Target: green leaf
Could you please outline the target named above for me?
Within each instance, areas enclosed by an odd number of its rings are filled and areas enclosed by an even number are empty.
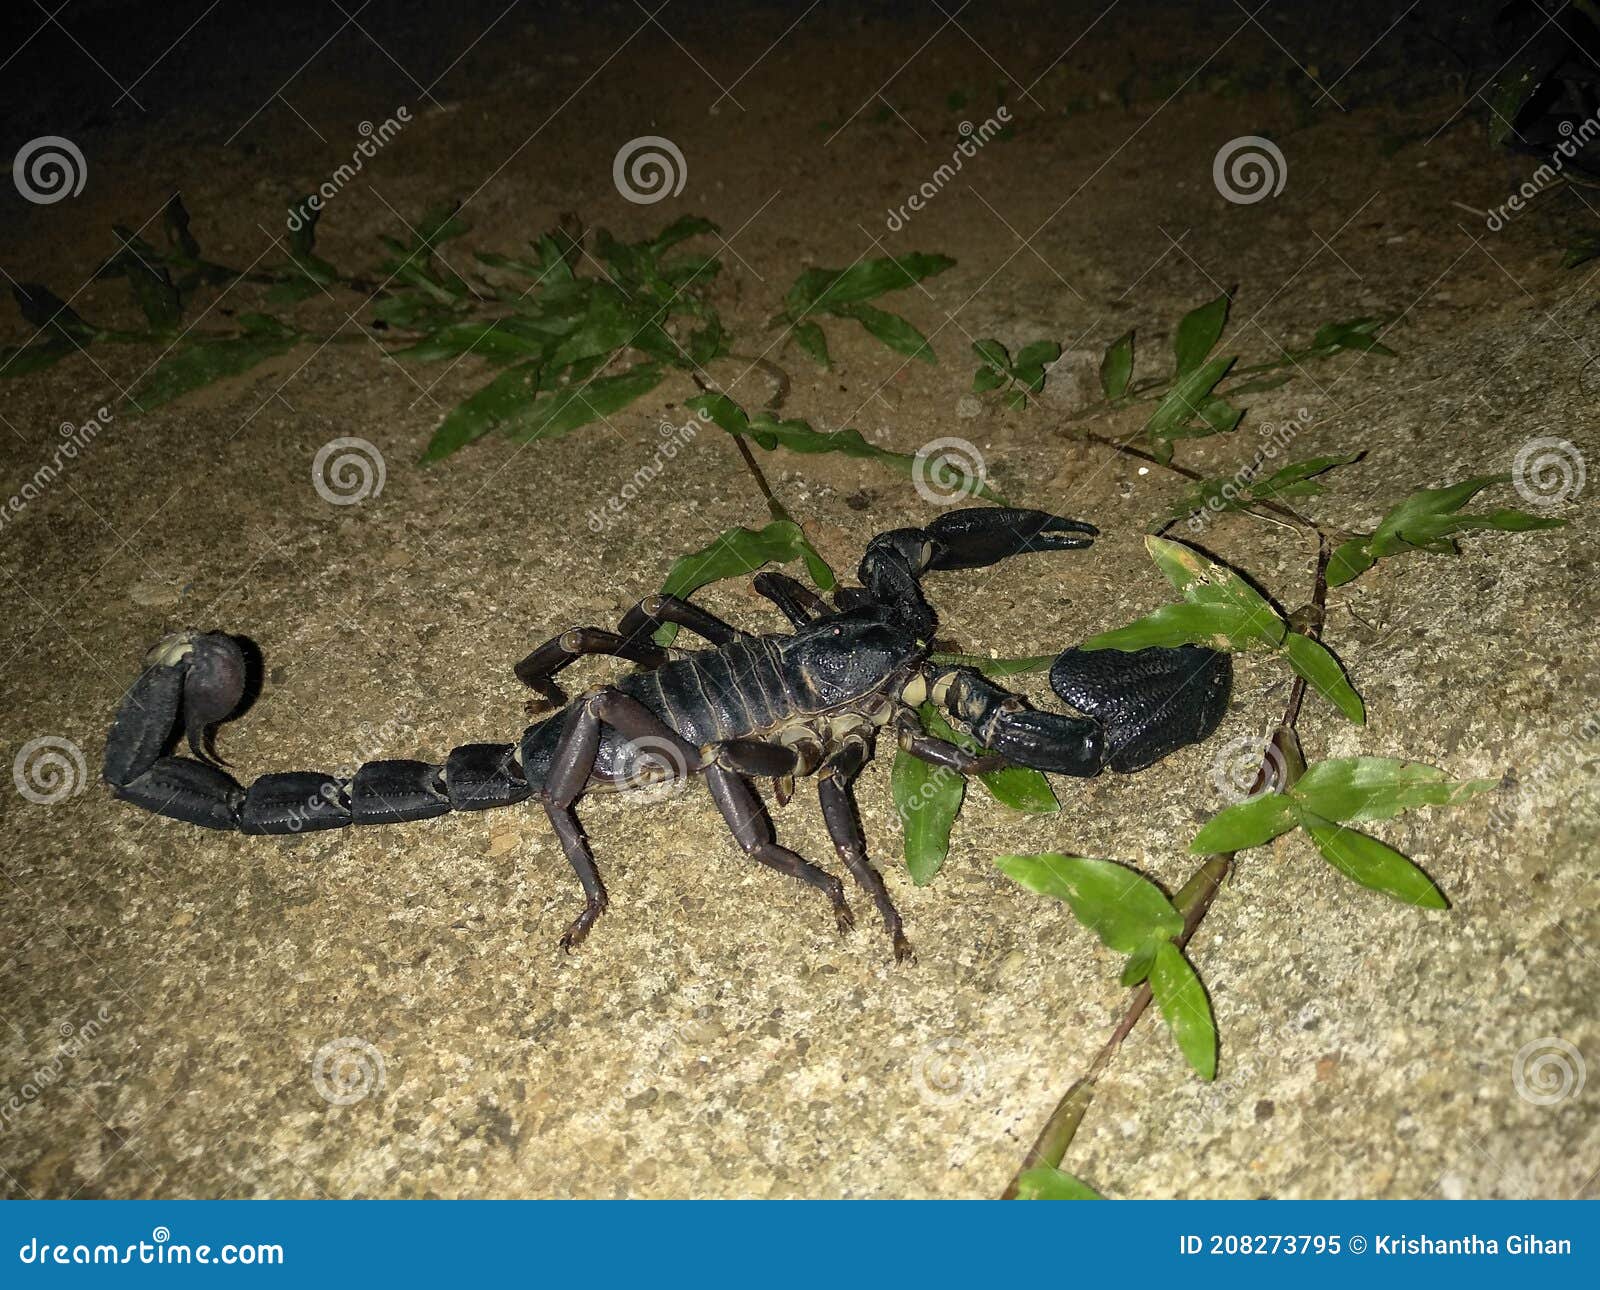
[[[1122,398],[1126,393],[1132,376],[1134,357],[1133,345],[1134,333],[1130,330],[1113,342],[1106,350],[1101,361],[1099,372],[1102,389],[1107,399],[1113,401]]]
[[[1435,909],[1448,909],[1448,902],[1430,878],[1408,858],[1374,838],[1348,829],[1308,811],[1302,811],[1301,822],[1327,861],[1355,882],[1408,904]]]
[[[12,284],[12,294],[25,321],[39,330],[49,330],[66,339],[87,344],[103,334],[101,329],[85,321],[62,300],[47,288],[38,283],[22,282]]]
[[[726,395],[715,392],[708,392],[685,400],[684,405],[691,410],[702,413],[716,425],[731,434],[745,434],[749,428],[749,419],[742,407]]]
[[[394,352],[391,357],[419,361],[436,361],[468,354],[475,354],[494,363],[521,362],[531,358],[543,358],[552,348],[549,338],[520,319],[506,318],[490,321],[461,322],[445,326],[415,345]]]
[[[785,301],[789,317],[797,322],[809,312],[835,312],[841,306],[869,300],[883,294],[910,286],[953,267],[956,262],[952,258],[935,254],[912,253],[899,257],[886,257],[862,261],[844,270],[817,268],[803,272],[786,295]]]
[[[1327,573],[1327,583],[1330,588],[1345,584],[1372,567],[1378,558],[1369,551],[1366,538],[1349,539],[1337,547],[1330,558]]]
[[[1221,605],[1168,604],[1124,627],[1094,635],[1078,647],[1085,650],[1114,649],[1130,652],[1153,646],[1173,647],[1192,643],[1226,651],[1245,648],[1251,635],[1249,619],[1241,610]]]
[[[1177,945],[1169,941],[1157,948],[1150,978],[1153,995],[1187,1062],[1203,1080],[1213,1080],[1216,1072],[1217,1036],[1210,1002],[1197,974]]]
[[[780,446],[794,452],[806,454],[837,453],[854,458],[877,461],[908,477],[914,477],[918,466],[915,456],[881,448],[866,441],[859,431],[848,428],[830,432],[818,432],[806,420],[782,419],[764,408],[750,420],[747,435],[764,449],[770,451]],[[963,472],[957,477],[939,479],[941,485],[994,501],[999,500],[983,481]],[[953,477],[960,468],[957,463],[945,459],[939,466]]]
[[[123,261],[127,276],[135,300],[151,327],[158,330],[169,330],[181,323],[182,309],[179,294],[166,269],[131,254]]]
[[[825,335],[820,326],[810,321],[800,321],[793,324],[791,330],[796,343],[824,369],[831,367],[831,362]]]
[[[987,656],[955,653],[934,653],[931,657],[936,664],[951,666],[971,666],[991,677],[1000,678],[1018,674],[1039,672],[1049,669],[1057,655],[1010,658],[991,658]]]
[[[1103,1196],[1078,1178],[1057,1168],[1042,1164],[1021,1174],[1017,1182],[1017,1200],[1104,1200]]]
[[[1214,562],[1195,549],[1174,541],[1148,534],[1145,540],[1147,551],[1169,581],[1192,605],[1225,607],[1238,611],[1244,618],[1245,643],[1255,642],[1275,647],[1282,643],[1288,628],[1270,603],[1238,573]]]
[[[1285,639],[1283,649],[1290,666],[1323,698],[1334,706],[1349,720],[1359,725],[1365,722],[1364,706],[1358,694],[1354,691],[1335,657],[1320,643],[1298,632],[1289,632]]]
[[[1009,375],[1011,368],[1009,353],[1003,344],[992,338],[973,342],[971,348],[984,364],[1003,378]]]
[[[1294,800],[1305,809],[1332,821],[1367,821],[1388,819],[1405,810],[1423,806],[1450,805],[1497,786],[1498,781],[1490,779],[1463,781],[1450,780],[1443,770],[1425,764],[1383,757],[1352,757],[1323,760],[1308,768],[1290,792]]]
[[[1370,353],[1395,358],[1395,352],[1377,339],[1376,333],[1389,324],[1393,319],[1378,317],[1364,317],[1325,325],[1318,330],[1306,355],[1313,357],[1328,357],[1344,350]]]
[[[558,437],[584,425],[614,415],[656,387],[665,375],[658,364],[641,364],[621,374],[572,384],[523,406],[503,425],[504,433],[519,442]]]
[[[789,520],[771,522],[759,531],[738,527],[724,531],[706,547],[678,558],[674,563],[662,588],[662,594],[688,598],[695,591],[711,583],[752,573],[771,563],[781,564],[804,558],[815,583],[825,591],[835,583],[832,572],[811,545],[800,526]],[[677,629],[670,624],[658,630],[654,638],[663,647],[671,644]]]
[[[1018,371],[1035,368],[1041,368],[1058,360],[1062,352],[1060,344],[1052,340],[1042,340],[1029,343],[1022,348],[1017,355],[1013,365]]]
[[[1200,368],[1221,336],[1226,323],[1230,300],[1225,292],[1213,300],[1191,311],[1180,320],[1175,336],[1176,375],[1181,377]]]
[[[78,352],[79,346],[59,335],[44,334],[20,346],[0,346],[0,377],[13,378],[44,370],[69,355]]]
[[[1129,957],[1120,976],[1120,984],[1125,988],[1133,988],[1148,979],[1160,943],[1153,942]]]
[[[1166,941],[1183,933],[1183,919],[1158,886],[1130,868],[1107,860],[1048,853],[1037,855],[1006,855],[995,860],[1002,872],[1030,890],[1066,901],[1078,921],[1095,933],[1108,948],[1121,953],[1135,954],[1153,942]]]
[[[1181,519],[1196,511],[1209,510],[1215,513],[1239,510],[1259,501],[1270,501],[1285,497],[1317,495],[1324,489],[1314,477],[1340,465],[1352,463],[1362,455],[1358,452],[1336,456],[1319,457],[1286,465],[1265,479],[1252,479],[1243,470],[1236,476],[1208,478],[1197,482],[1169,513],[1172,517]]]
[[[1387,513],[1372,534],[1352,539],[1339,546],[1329,564],[1329,586],[1343,585],[1381,559],[1414,550],[1453,554],[1460,550],[1451,535],[1472,530],[1529,531],[1562,527],[1566,521],[1512,509],[1501,509],[1484,513],[1461,513],[1461,508],[1484,488],[1509,481],[1510,475],[1476,476],[1445,487],[1418,489]]]
[[[201,340],[177,349],[155,367],[128,395],[128,402],[139,411],[147,411],[192,391],[225,378],[242,374],[267,359],[285,353],[301,340],[297,333],[284,328],[279,330],[259,330],[234,338]]]
[[[891,773],[891,791],[904,832],[904,852],[908,870],[915,885],[922,886],[932,881],[948,856],[950,833],[965,794],[965,777],[947,768],[935,767],[903,750],[897,750]]]
[[[1145,427],[1151,438],[1157,441],[1181,436],[1199,414],[1210,398],[1213,390],[1236,360],[1236,356],[1226,356],[1213,359],[1179,377],[1157,406]],[[1208,428],[1201,433],[1212,433]]]
[[[536,360],[513,366],[450,410],[437,427],[421,458],[424,463],[442,459],[512,419],[533,401],[540,388],[542,364]]]
[[[856,320],[874,337],[895,351],[931,365],[938,363],[934,352],[923,334],[905,319],[872,306],[858,303],[833,310],[836,315]]]
[[[1189,853],[1201,855],[1222,854],[1260,846],[1295,828],[1298,822],[1290,802],[1281,794],[1267,792],[1225,808],[1204,825],[1189,845]]]
[[[1004,372],[998,371],[992,367],[986,365],[978,367],[975,371],[972,386],[972,393],[985,393],[1007,383],[1009,378]]]

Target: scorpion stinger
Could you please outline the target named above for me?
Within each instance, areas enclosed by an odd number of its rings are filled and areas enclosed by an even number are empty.
[[[570,949],[583,940],[607,906],[607,894],[575,809],[589,795],[703,776],[734,840],[749,859],[802,881],[825,896],[841,931],[853,923],[841,880],[780,844],[750,780],[774,780],[781,800],[796,777],[817,775],[822,814],[839,859],[880,913],[898,959],[910,959],[911,948],[883,878],[871,863],[850,787],[886,729],[912,754],[966,774],[1013,763],[1070,775],[1137,769],[1212,733],[1227,703],[1232,669],[1227,656],[1196,648],[1062,653],[1051,670],[1051,685],[1076,713],[1041,712],[973,668],[938,666],[930,656],[937,620],[920,582],[930,572],[979,568],[1022,553],[1087,548],[1097,530],[1041,511],[978,507],[948,512],[921,529],[899,529],[873,537],[860,564],[860,587],[838,589],[832,606],[785,574],[762,573],[753,585],[789,619],[790,633],[753,635],[676,596],[650,596],[625,613],[614,630],[576,625],[545,641],[517,664],[516,675],[555,707],[512,742],[464,743],[438,763],[402,759],[367,762],[348,777],[316,771],[270,772],[243,786],[224,769],[211,744],[214,727],[238,711],[246,693],[246,656],[233,636],[188,630],[160,641],[122,701],[107,740],[103,774],[115,796],[160,815],[211,828],[273,835],[409,821],[536,800],[543,807],[584,892],[584,907],[561,940]],[[577,661],[593,654],[618,657],[637,670],[569,699],[555,677]],[[924,733],[914,707],[931,699],[973,734],[985,751],[977,754]],[[662,649],[651,637],[664,624],[675,624],[707,643],[699,649]],[[192,757],[169,752],[181,731]]]

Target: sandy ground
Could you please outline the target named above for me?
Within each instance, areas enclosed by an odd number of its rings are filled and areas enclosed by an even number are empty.
[[[1014,816],[975,789],[938,882],[913,889],[898,858],[885,757],[860,780],[861,815],[921,957],[898,969],[874,924],[841,941],[816,896],[742,861],[700,788],[648,808],[612,798],[583,810],[614,906],[580,954],[556,948],[578,889],[535,808],[285,840],[213,835],[114,803],[96,779],[105,728],[148,643],[186,623],[249,635],[267,659],[262,697],[220,740],[240,773],[442,752],[467,738],[512,739],[524,723],[510,662],[560,627],[615,621],[681,553],[765,514],[727,439],[706,431],[600,535],[585,517],[628,484],[692,387],[680,377],[610,423],[527,449],[489,440],[430,470],[412,464],[442,412],[485,378],[474,363],[400,368],[373,342],[309,349],[137,420],[116,405],[158,353],[110,345],[4,387],[4,489],[15,490],[102,404],[113,424],[0,534],[5,756],[46,737],[78,748],[88,771],[51,805],[4,792],[0,1189],[14,1196],[490,1195],[965,1196],[996,1194],[1059,1093],[1104,1039],[1124,1002],[1112,957],[1058,905],[1019,890],[993,868],[996,854],[1052,849],[1128,860],[1176,890],[1193,828],[1217,808],[1220,750],[1269,726],[1286,692],[1278,670],[1244,659],[1225,729],[1143,775],[1061,784],[1058,816]],[[1106,534],[1092,551],[929,580],[948,637],[968,649],[1043,654],[1152,609],[1165,595],[1140,543],[1182,483],[1073,440],[1059,399],[1023,414],[964,404],[976,337],[1098,348],[1131,325],[1156,356],[1183,310],[1235,286],[1234,346],[1260,362],[1337,318],[1392,313],[1395,359],[1320,363],[1250,405],[1237,435],[1179,449],[1195,469],[1231,473],[1267,429],[1297,420],[1294,457],[1367,449],[1308,510],[1335,526],[1366,528],[1409,489],[1509,469],[1529,438],[1568,438],[1595,464],[1594,270],[1557,267],[1578,203],[1556,194],[1497,234],[1459,207],[1495,207],[1526,168],[1490,151],[1439,51],[1380,7],[1336,35],[1221,5],[1201,15],[1127,3],[1108,15],[860,10],[753,7],[733,26],[675,4],[653,22],[632,7],[459,16],[375,5],[352,24],[310,5],[268,26],[241,7],[173,12],[170,27],[107,49],[88,7],[74,29],[106,74],[51,33],[67,68],[21,110],[5,143],[75,127],[91,173],[79,198],[40,208],[5,194],[5,272],[72,294],[120,221],[137,227],[181,188],[205,247],[234,264],[281,257],[281,204],[349,157],[360,125],[407,105],[415,119],[330,206],[319,249],[349,268],[441,197],[464,199],[470,248],[510,250],[567,211],[635,237],[689,211],[716,219],[729,242],[717,301],[745,353],[769,346],[763,324],[800,268],[913,249],[953,254],[957,268],[891,303],[933,336],[940,365],[909,364],[836,324],[832,373],[783,348],[791,413],[907,451],[944,434],[971,440],[1010,499],[1095,520]],[[1376,826],[1434,875],[1454,903],[1444,914],[1402,909],[1345,882],[1295,839],[1246,856],[1191,949],[1214,998],[1223,1054],[1215,1084],[1194,1079],[1153,1017],[1127,1043],[1066,1163],[1111,1196],[1594,1196],[1600,1155],[1592,488],[1551,511],[1574,521],[1553,534],[1467,536],[1463,555],[1396,558],[1332,597],[1328,633],[1369,705],[1363,731],[1312,705],[1301,728],[1310,755],[1401,754],[1504,785],[1467,805]],[[908,484],[867,462],[771,455],[772,483],[841,571],[874,532],[935,513]],[[1289,531],[1234,517],[1205,538],[1292,609],[1309,591],[1308,549]],[[643,134],[668,136],[687,159],[684,191],[652,207],[623,201],[610,177],[614,151]],[[1268,133],[1286,156],[1284,190],[1253,205],[1224,201],[1210,168],[1225,141]],[[376,444],[387,466],[382,494],[334,507],[311,486],[316,451],[340,434]],[[1016,124],[896,232],[885,224],[1005,88]],[[812,786],[775,817],[786,844],[831,862]],[[342,1039],[368,1067],[362,1098],[327,1100],[315,1060]],[[731,584],[702,599],[737,622],[777,629],[771,607]],[[120,284],[85,284],[74,306],[103,322],[133,326]],[[295,316],[355,336],[364,301],[345,292]],[[211,323],[261,304],[245,286],[204,300]],[[116,93],[182,37],[130,104]]]

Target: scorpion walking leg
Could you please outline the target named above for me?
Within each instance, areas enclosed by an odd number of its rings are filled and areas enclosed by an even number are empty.
[[[698,768],[699,752],[634,699],[614,689],[605,687],[573,707],[555,750],[543,790],[544,804],[548,817],[585,892],[585,907],[560,940],[569,951],[582,942],[609,902],[589,846],[572,806],[588,784],[598,751],[602,724],[610,725],[631,740],[649,736],[672,745],[682,757],[684,774]]]
[[[617,633],[593,627],[577,627],[564,632],[537,647],[515,666],[515,674],[524,684],[538,691],[549,707],[557,708],[567,704],[569,696],[554,679],[555,675],[581,656],[599,654],[616,656],[652,669],[667,661],[667,652],[649,641],[632,641]],[[531,705],[531,710],[544,705]]]
[[[986,773],[1003,768],[1005,760],[997,754],[980,755],[972,753],[955,744],[924,732],[914,711],[905,709],[896,715],[895,723],[900,747],[912,755],[931,764],[947,768],[965,775]]]
[[[864,741],[852,739],[823,765],[818,782],[819,798],[824,819],[837,851],[857,883],[869,894],[880,913],[892,941],[896,960],[902,962],[914,960],[915,955],[904,934],[901,917],[893,903],[881,876],[866,854],[866,841],[850,791],[850,785],[867,759],[868,749]]]
[[[632,644],[648,645],[650,635],[663,625],[675,624],[695,633],[717,647],[749,635],[701,607],[679,597],[670,595],[653,595],[642,600],[624,614],[617,631]]]
[[[843,885],[838,879],[773,840],[770,826],[753,791],[747,783],[732,772],[714,764],[706,769],[707,783],[713,798],[737,841],[751,858],[769,867],[798,878],[822,891],[831,901],[839,931],[849,931],[854,921],[844,897]]]
[[[795,628],[805,627],[816,617],[825,616],[834,611],[820,597],[793,578],[781,573],[769,571],[757,575],[752,582],[753,589],[775,604]]]

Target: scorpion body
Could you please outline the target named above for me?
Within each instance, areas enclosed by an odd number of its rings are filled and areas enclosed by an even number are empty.
[[[543,697],[529,708],[556,708],[512,743],[470,743],[450,751],[443,763],[383,759],[362,765],[349,778],[305,770],[263,775],[244,787],[227,772],[213,747],[214,727],[242,707],[248,666],[238,640],[220,633],[182,632],[160,641],[125,697],[107,741],[104,776],[115,795],[158,814],[211,828],[272,835],[406,821],[539,800],[585,892],[585,906],[561,939],[570,950],[584,939],[608,901],[573,804],[586,793],[644,789],[701,775],[739,846],[754,860],[813,885],[828,897],[841,930],[853,924],[841,880],[777,843],[750,779],[772,779],[780,803],[787,802],[797,776],[818,775],[821,809],[839,858],[877,907],[900,959],[911,956],[899,914],[868,854],[848,787],[887,728],[912,755],[966,774],[1012,764],[1077,776],[1138,769],[1212,732],[1226,707],[1232,676],[1227,656],[1192,647],[1123,653],[1065,650],[1051,669],[1051,685],[1081,716],[1036,710],[973,668],[941,666],[930,659],[936,619],[919,584],[928,571],[979,567],[1022,552],[1089,546],[1093,527],[1037,511],[973,507],[942,516],[925,529],[898,529],[872,539],[859,569],[860,587],[840,587],[832,605],[781,573],[758,574],[754,584],[792,623],[789,635],[749,635],[684,599],[653,595],[629,610],[615,631],[577,627],[546,641],[516,665],[517,676]],[[642,669],[572,700],[554,679],[573,660],[591,654],[614,654]],[[985,749],[977,755],[924,733],[915,707],[931,700]],[[670,651],[654,643],[655,632],[668,623],[698,634],[711,648]],[[193,757],[167,753],[181,724]]]

